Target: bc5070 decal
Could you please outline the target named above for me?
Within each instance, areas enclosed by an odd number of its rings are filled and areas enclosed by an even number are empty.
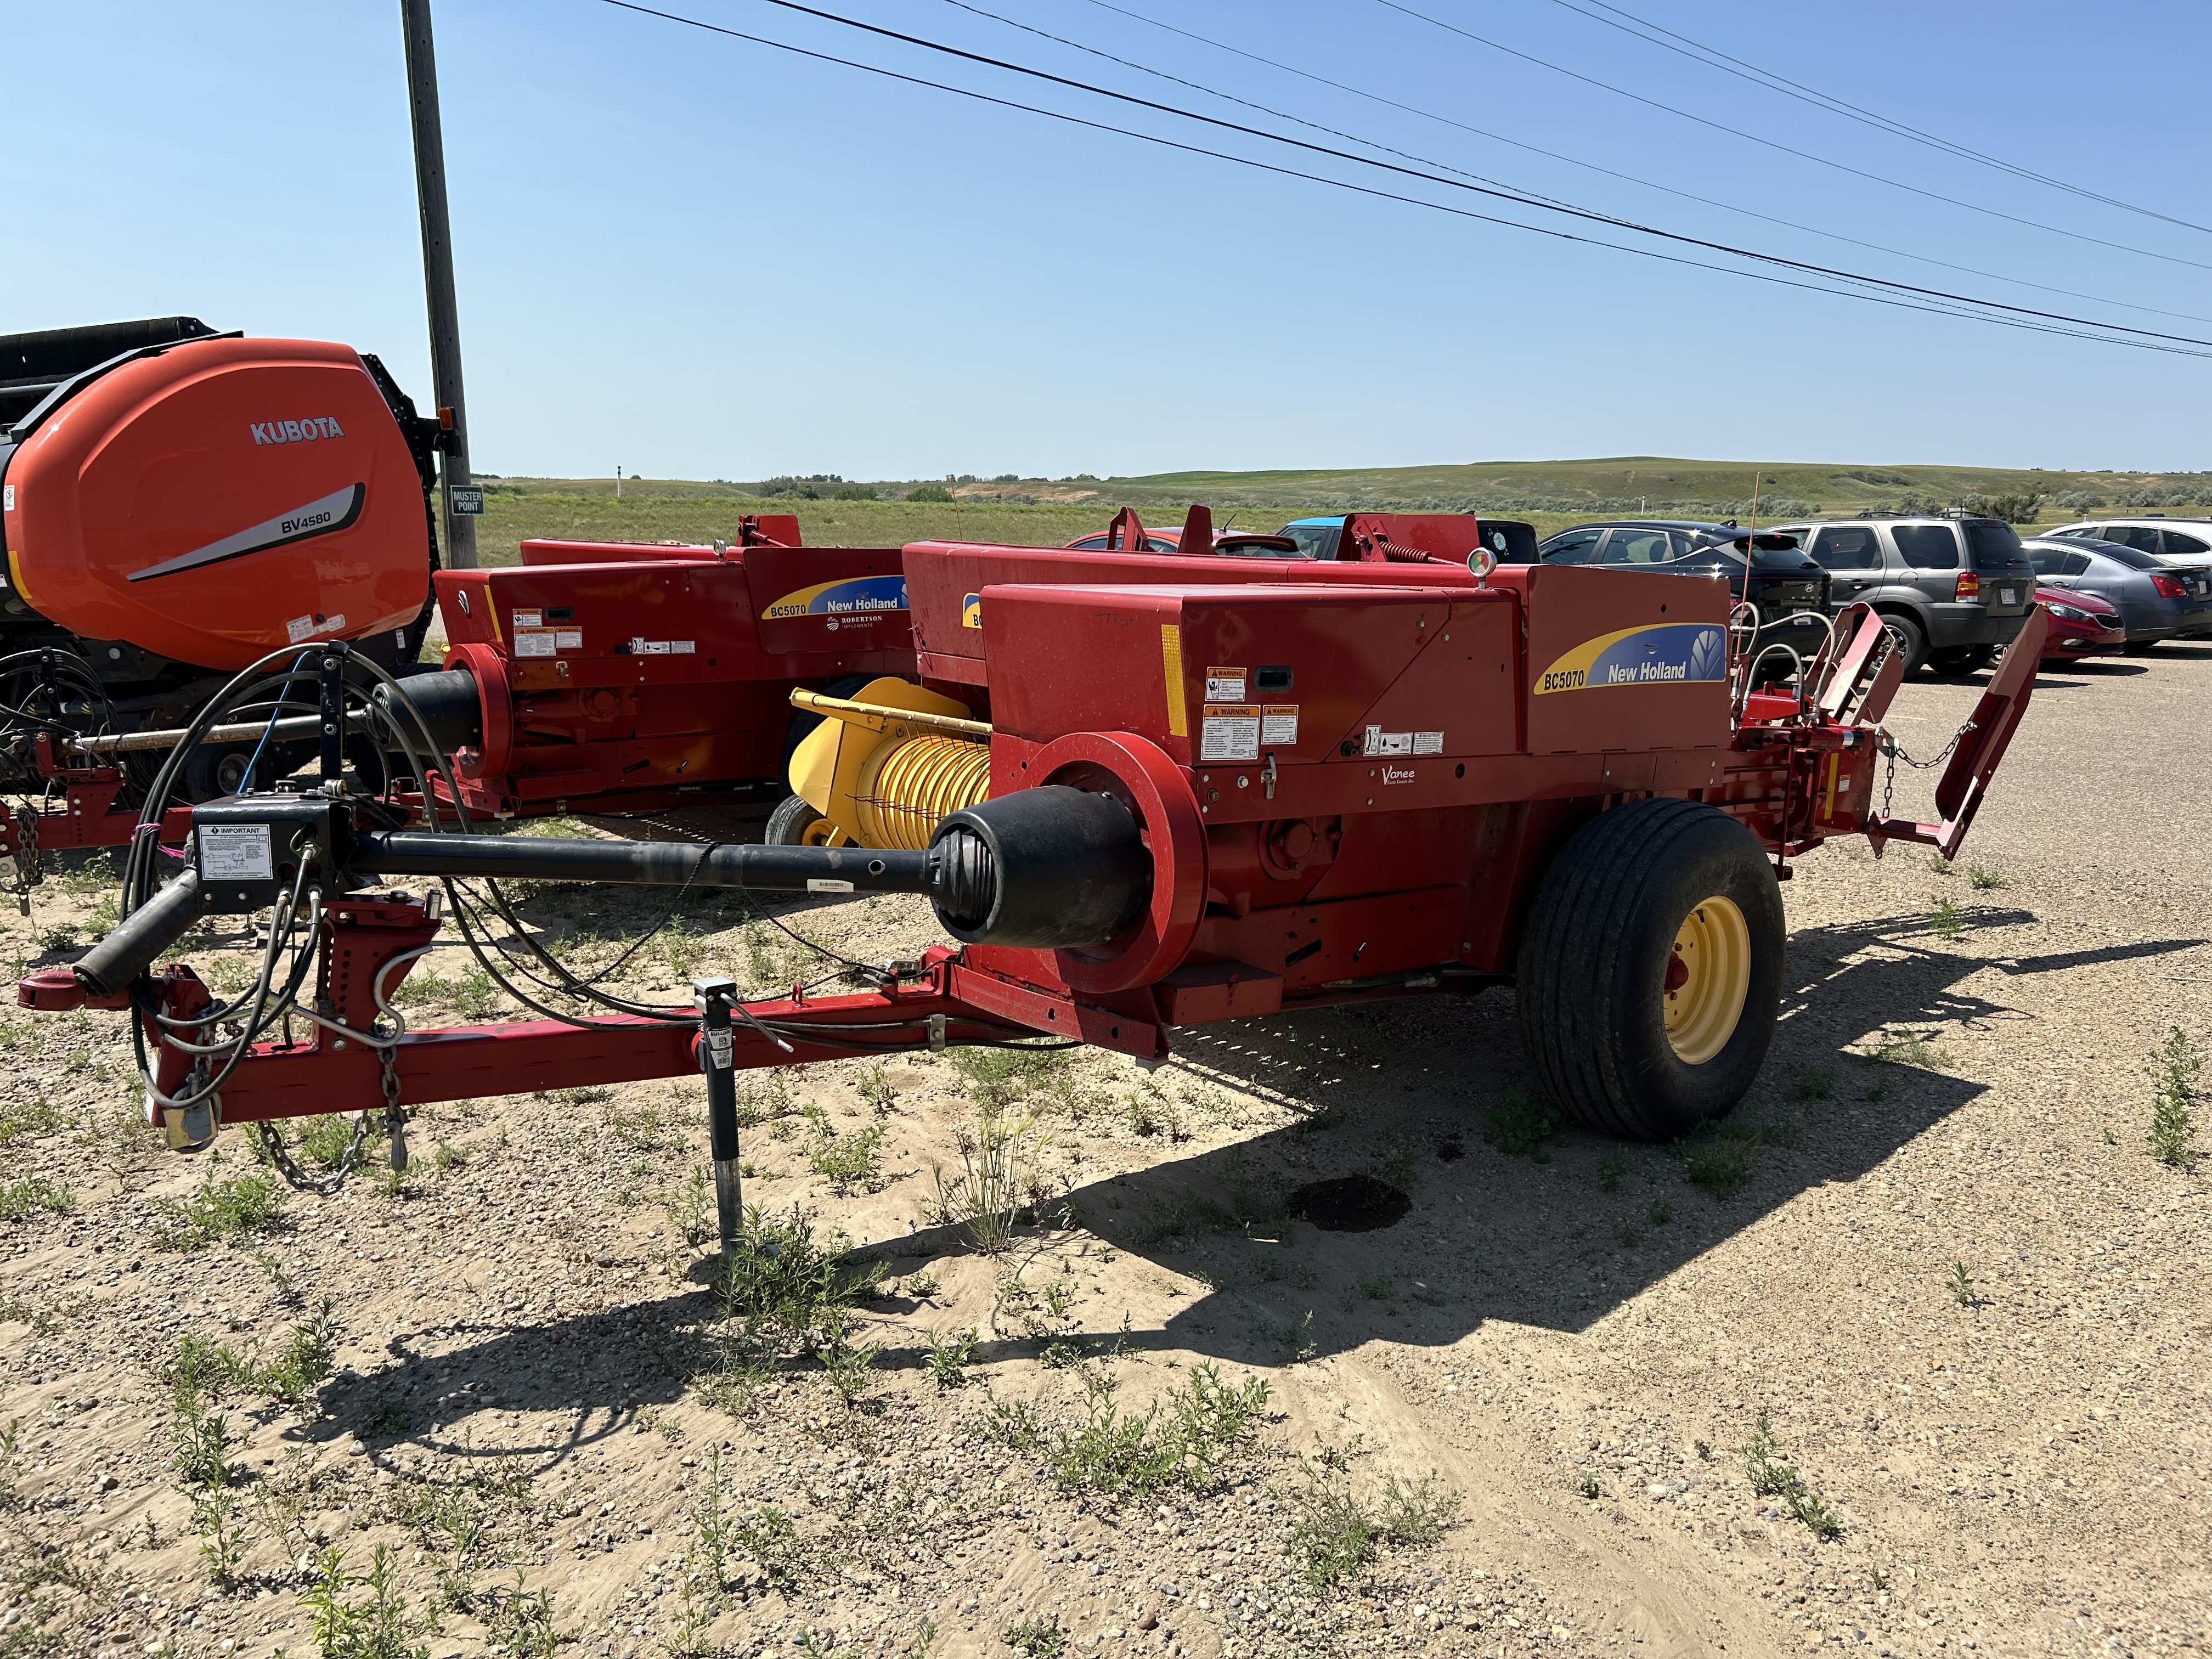
[[[1537,677],[1534,695],[1606,687],[1722,681],[1727,675],[1725,635],[1720,627],[1704,623],[1672,623],[1626,629],[1587,641],[1562,655]]]

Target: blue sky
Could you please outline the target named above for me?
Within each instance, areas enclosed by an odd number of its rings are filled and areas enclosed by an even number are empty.
[[[580,0],[438,0],[439,49],[475,459],[488,471],[750,478],[793,471],[874,477],[1386,465],[1616,454],[2161,469],[2212,467],[2205,413],[2212,363],[1869,306],[1445,216],[946,96]],[[2212,338],[2212,325],[2119,304],[2212,317],[2212,236],[1948,157],[1686,62],[1550,0],[1407,0],[1420,10],[1656,100],[1640,105],[1447,33],[1374,0],[1115,0],[1132,10],[1467,125],[1811,228],[1792,229],[1552,159],[1176,37],[1090,0],[975,0],[986,9],[1258,103],[1541,195],[1820,263]],[[397,0],[210,5],[0,0],[11,146],[0,256],[0,330],[184,312],[252,333],[336,338],[380,355],[425,404],[429,386]],[[2200,101],[2151,66],[2205,58],[2212,8],[2117,0],[2091,12],[2052,0],[1778,6],[1742,0],[1624,0],[1629,11],[1874,112],[2130,203],[2212,226]],[[1266,144],[1031,84],[744,0],[669,0],[668,9],[823,51],[1290,165],[1316,165]],[[835,0],[830,9],[1235,119],[1236,106],[1006,27],[943,0]],[[1954,207],[1698,126],[1682,110],[1993,211]],[[1909,253],[2097,295],[2078,300],[1918,262]]]

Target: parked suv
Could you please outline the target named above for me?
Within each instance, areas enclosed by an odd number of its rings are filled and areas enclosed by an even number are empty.
[[[1865,602],[1883,616],[1910,675],[1931,664],[1942,672],[1961,672],[1987,666],[2019,632],[2034,601],[2038,576],[2011,526],[1997,520],[1963,515],[1946,518],[1869,519],[1774,526],[1778,532],[1796,537],[1812,560],[1827,572],[1833,603]]]
[[[2170,520],[2164,514],[2145,514],[2136,517],[2071,524],[2039,533],[2042,537],[2109,542],[2132,548],[2174,564],[2202,565],[2212,561],[2212,520],[2199,519]]]
[[[1754,536],[1734,524],[1673,520],[1602,521],[1574,527],[1546,540],[1536,551],[1541,562],[1723,579],[1759,612],[1753,682],[1790,679],[1795,672],[1786,653],[1773,647],[1786,647],[1801,662],[1810,659],[1826,641],[1832,610],[1826,573],[1807,559],[1790,532],[1761,531]]]

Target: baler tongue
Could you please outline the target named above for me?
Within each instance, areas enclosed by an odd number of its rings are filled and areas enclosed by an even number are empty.
[[[1889,838],[1934,845],[1946,860],[1954,856],[1980,805],[1989,779],[1997,768],[2029,703],[2049,624],[2048,613],[2039,605],[2033,609],[1988,683],[1972,715],[1954,738],[1954,750],[1935,793],[1940,823],[1928,823],[1878,815],[1869,821],[1866,833],[1877,849]]]

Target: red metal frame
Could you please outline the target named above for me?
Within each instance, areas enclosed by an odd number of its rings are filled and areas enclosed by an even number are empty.
[[[1512,974],[1523,910],[1553,854],[1582,823],[1621,801],[1658,793],[1706,802],[1746,823],[1778,866],[1838,833],[1958,846],[2028,702],[2045,623],[2038,610],[1990,683],[1936,793],[1942,823],[1921,825],[1880,817],[1870,797],[1884,749],[1878,723],[1899,680],[1880,620],[1861,606],[1845,611],[1800,696],[1754,691],[1735,709],[1723,653],[1729,596],[1723,584],[1574,568],[1507,567],[1486,584],[1443,564],[1314,564],[923,544],[904,556],[923,666],[990,711],[992,794],[1055,783],[1110,792],[1130,806],[1154,862],[1151,906],[1126,934],[1097,951],[933,950],[913,975],[862,995],[782,998],[744,1006],[735,1032],[738,1066],[767,1066],[1020,1032],[1066,1036],[1156,1059],[1176,1025],[1483,985]],[[394,1050],[403,1103],[682,1074],[694,1067],[695,1025],[622,1018],[580,1029],[545,1022],[410,1032]],[[222,1117],[232,1121],[381,1107],[381,1062],[371,1047],[320,1030],[252,1050],[222,1090]],[[398,893],[341,900],[325,911],[320,990],[345,1026],[370,1029],[374,975],[435,932],[417,901]],[[171,969],[153,993],[179,1018],[207,1006],[189,969]],[[33,1006],[68,1006],[75,982],[51,969],[18,989]],[[653,564],[565,566],[586,582]]]

